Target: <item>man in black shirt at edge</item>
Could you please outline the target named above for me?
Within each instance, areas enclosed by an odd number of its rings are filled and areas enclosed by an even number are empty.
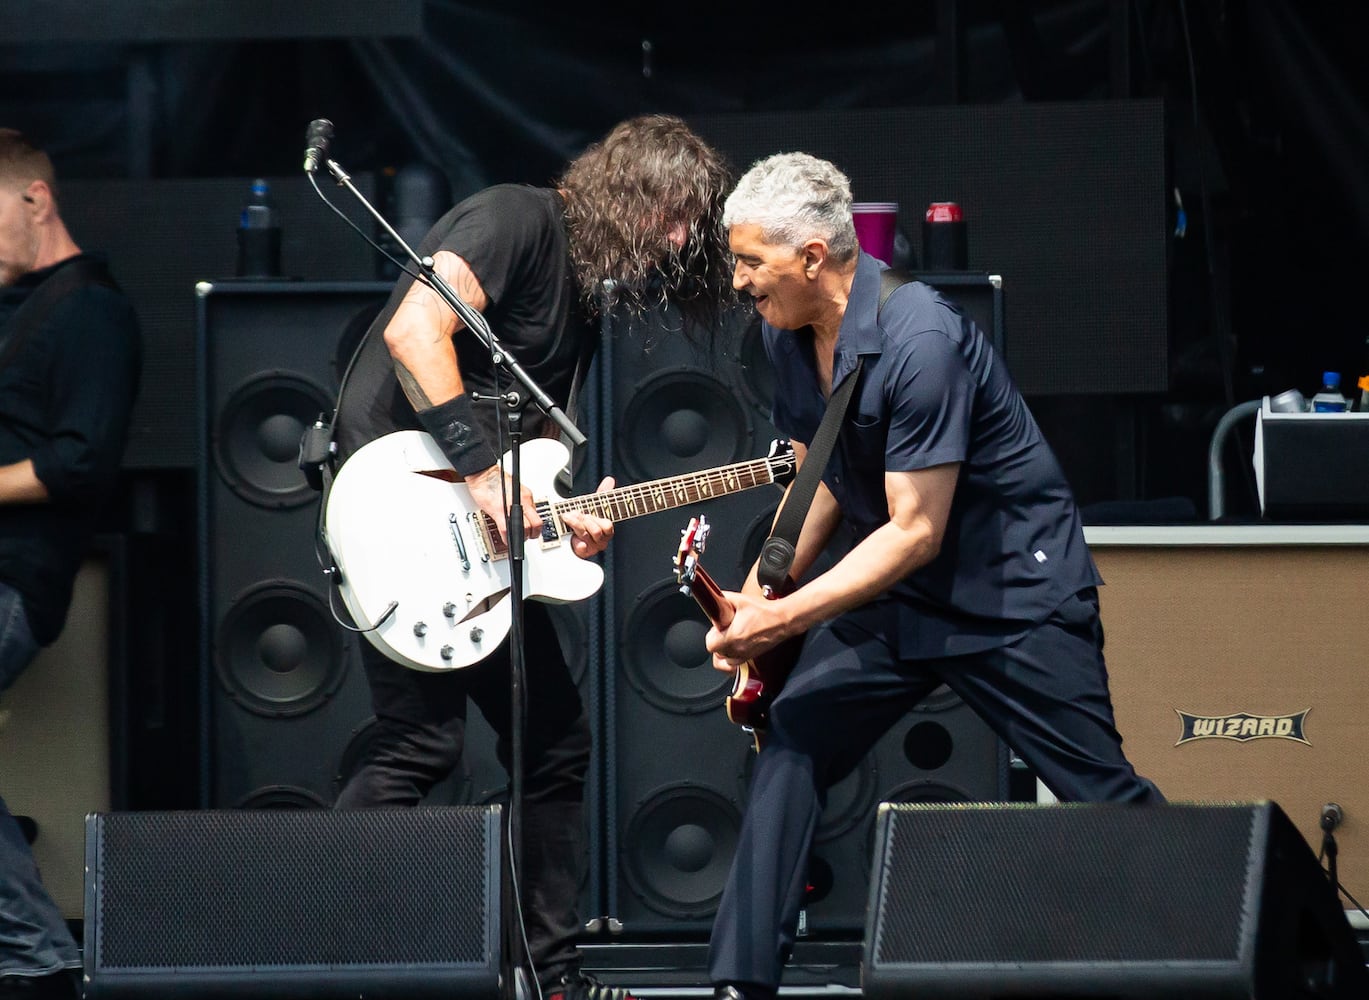
[[[650,114],[623,122],[572,162],[553,189],[500,184],[466,198],[436,223],[419,248],[463,300],[486,316],[494,335],[553,401],[565,406],[598,340],[597,316],[620,306],[635,310],[668,299],[691,321],[707,326],[729,294],[729,263],[719,217],[730,178],[722,158],[677,118]],[[507,478],[497,463],[499,414],[494,403],[471,401],[496,390],[489,353],[429,286],[404,275],[358,348],[339,399],[335,428],[340,463],[374,438],[399,429],[426,429],[464,480],[474,501],[505,532]],[[582,924],[576,910],[585,852],[584,786],[590,753],[590,725],[544,604],[530,600],[525,609],[526,708],[521,899],[531,960],[541,992],[549,1000],[620,1000],[626,991],[608,989],[583,972],[576,939]],[[361,765],[338,795],[339,808],[414,805],[460,761],[468,697],[499,735],[498,754],[507,768],[510,754],[509,651],[507,642],[480,663],[438,675],[394,663],[366,642],[361,647],[379,730]],[[565,517],[575,554],[586,558],[604,550],[614,530],[611,521],[572,512]],[[525,439],[555,433],[556,427],[534,407],[522,414]],[[523,532],[538,538],[542,521],[525,486],[522,497]]]
[[[49,157],[14,129],[0,129],[0,692],[6,691],[42,648],[56,639],[66,618],[76,574],[116,480],[140,370],[141,340],[135,313],[100,259],[80,251],[61,218],[55,174]],[[0,996],[79,997],[80,952],[55,904],[45,889],[21,828],[0,799]]]

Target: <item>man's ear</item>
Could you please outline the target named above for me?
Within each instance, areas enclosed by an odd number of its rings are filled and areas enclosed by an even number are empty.
[[[42,180],[35,180],[30,182],[23,194],[24,200],[34,206],[34,211],[40,220],[44,218],[52,212],[54,208],[52,192],[48,184]]]
[[[824,240],[814,238],[805,243],[802,249],[803,264],[806,275],[811,278],[815,278],[825,265],[828,257],[828,246]]]

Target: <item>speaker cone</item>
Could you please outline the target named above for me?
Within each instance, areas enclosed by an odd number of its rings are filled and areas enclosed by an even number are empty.
[[[273,508],[297,506],[318,498],[298,467],[299,438],[318,416],[333,407],[329,393],[316,384],[297,375],[275,372],[255,377],[237,388],[224,405],[218,419],[212,451],[219,474],[232,491],[252,504]]]
[[[694,600],[681,594],[673,583],[662,582],[646,590],[636,598],[624,622],[620,647],[627,679],[646,701],[671,713],[696,713],[719,708],[732,684],[731,676],[713,669],[703,641],[710,626]]]
[[[220,625],[215,659],[218,675],[227,693],[249,711],[268,716],[292,716],[309,712],[331,697],[343,680],[346,669],[346,652],[340,631],[322,600],[302,586],[282,581],[268,581],[249,588],[233,602]]]
[[[638,384],[626,406],[617,436],[619,461],[635,483],[735,463],[749,456],[752,445],[750,423],[735,394],[714,377],[697,368],[683,367],[655,373]]]
[[[735,804],[715,790],[684,782],[660,788],[636,809],[626,828],[622,856],[625,875],[633,892],[652,910],[674,919],[696,919],[710,916],[716,909],[736,849],[741,815]]]
[[[905,759],[915,767],[923,771],[937,770],[947,765],[955,750],[955,741],[950,731],[938,721],[920,721],[912,725],[903,736],[902,747]]]

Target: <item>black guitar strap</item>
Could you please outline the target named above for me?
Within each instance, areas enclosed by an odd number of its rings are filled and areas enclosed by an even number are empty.
[[[760,554],[757,569],[758,583],[776,593],[787,593],[795,584],[789,576],[799,534],[838,435],[840,425],[861,372],[864,360],[858,358],[855,367],[834,391],[802,465]],[[895,289],[913,279],[912,275],[890,268],[881,272],[881,290],[877,310],[877,321],[883,306]]]
[[[87,256],[80,256],[61,266],[36,286],[10,318],[0,357],[0,366],[8,364],[31,334],[38,329],[54,307],[68,295],[87,285],[94,284],[117,287],[104,264],[97,259]]]

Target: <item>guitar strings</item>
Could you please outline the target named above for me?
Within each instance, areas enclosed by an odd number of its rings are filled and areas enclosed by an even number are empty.
[[[588,494],[555,502],[545,500],[535,501],[535,508],[544,523],[551,523],[566,511],[588,512],[615,521],[624,520],[636,515],[653,512],[775,482],[775,466],[785,464],[783,460],[768,457],[648,483],[619,488],[604,494]],[[481,512],[485,527],[491,538],[497,537],[494,520],[489,514]],[[496,546],[501,553],[504,547]]]
[[[539,513],[570,511],[591,512],[611,520],[621,520],[643,513],[648,513],[775,482],[774,458],[762,458],[732,466],[707,470],[655,482],[624,487],[604,494],[590,494],[557,502],[538,505]]]

